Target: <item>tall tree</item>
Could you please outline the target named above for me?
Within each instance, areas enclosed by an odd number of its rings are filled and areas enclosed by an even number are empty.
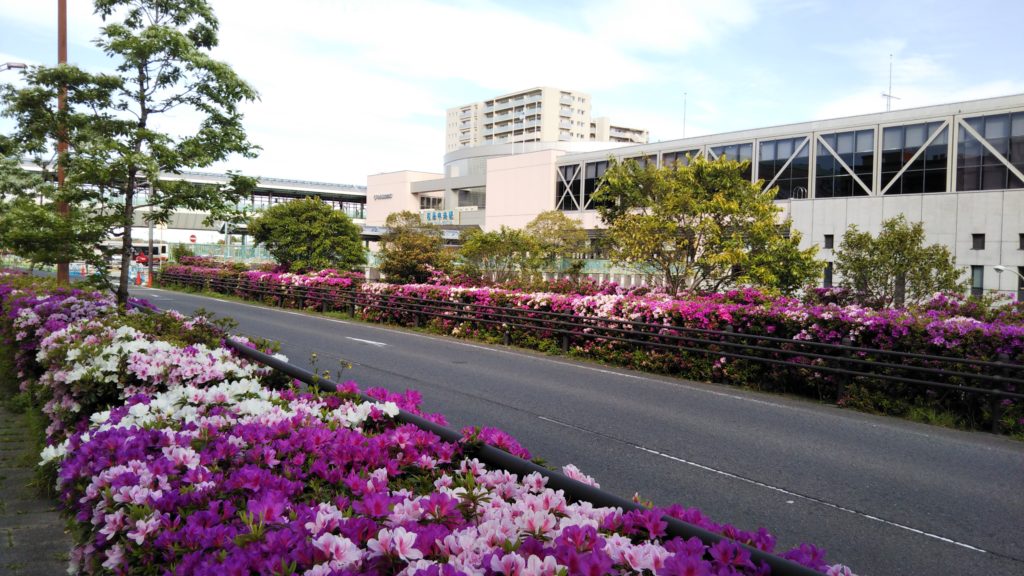
[[[366,252],[361,240],[360,230],[345,213],[335,210],[316,197],[273,205],[251,221],[250,231],[256,243],[265,245],[272,256],[280,263],[295,272],[333,268],[351,270],[366,265]]]
[[[838,278],[837,285],[850,289],[861,304],[879,306],[901,306],[921,303],[936,292],[947,291],[964,292],[966,288],[963,270],[957,267],[955,259],[946,247],[939,244],[925,245],[925,232],[922,222],[909,222],[903,214],[883,222],[877,238],[866,231],[860,231],[856,225],[850,225],[836,251],[834,267]]]
[[[470,229],[464,232],[461,239],[462,245],[459,249],[458,254],[467,273],[475,276],[486,277],[498,282],[504,282],[517,278],[530,281],[539,271],[542,262],[538,257],[539,248],[534,238],[522,230],[502,226],[498,231],[484,232],[478,229]]]
[[[61,160],[66,170],[66,186],[50,195],[50,202],[64,200],[112,234],[121,236],[121,273],[116,290],[119,303],[127,303],[133,226],[140,211],[148,222],[165,223],[178,208],[210,212],[210,220],[225,219],[250,192],[255,181],[233,174],[232,185],[220,188],[159,179],[160,174],[205,167],[234,154],[252,157],[257,149],[247,140],[238,104],[257,99],[257,93],[226,64],[213,59],[209,53],[217,44],[218,23],[206,0],[94,0],[95,11],[106,22],[96,43],[116,64],[115,74],[90,74],[73,66],[37,67],[26,73],[27,87],[21,90],[6,89],[3,96],[4,113],[18,123],[14,139],[23,153],[32,154],[47,171],[54,165],[55,141],[64,136],[70,148]],[[63,85],[69,90],[67,110],[58,110],[57,95]],[[173,125],[160,117],[173,112]]]
[[[423,283],[430,277],[431,269],[447,269],[451,263],[451,257],[444,245],[441,230],[435,226],[421,222],[419,214],[411,211],[403,211],[390,214],[384,224],[389,230],[381,236],[378,252],[378,267],[389,283]]]
[[[673,294],[683,290],[717,291],[740,285],[755,285],[775,291],[790,292],[818,278],[823,264],[815,260],[815,247],[800,250],[800,234],[785,235],[789,222],[778,222],[779,208],[773,202],[775,189],[764,190],[761,182],[752,183],[742,175],[745,164],[721,158],[714,161],[696,157],[688,166],[677,165],[659,168],[653,165],[641,166],[633,160],[618,162],[614,158],[593,198],[602,221],[608,226],[606,240],[612,261],[644,273],[660,274],[665,288]]]
[[[536,255],[544,269],[561,273],[579,274],[585,264],[578,256],[588,250],[588,235],[578,220],[569,217],[559,210],[552,210],[541,213],[533,220],[527,224],[524,230],[533,240],[536,245]]]

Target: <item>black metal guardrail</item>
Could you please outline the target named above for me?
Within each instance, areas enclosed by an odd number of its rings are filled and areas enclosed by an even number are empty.
[[[973,403],[976,396],[988,397],[993,432],[999,432],[1003,400],[1024,400],[1024,366],[1004,360],[997,362],[854,346],[846,339],[843,344],[836,344],[725,330],[704,329],[522,309],[503,306],[394,295],[377,295],[348,288],[292,286],[283,287],[244,283],[238,277],[206,278],[163,272],[161,282],[228,294],[251,296],[283,307],[290,302],[297,308],[309,308],[312,303],[320,312],[345,311],[354,316],[358,309],[399,315],[418,327],[432,318],[494,326],[504,334],[504,344],[510,344],[514,330],[527,331],[559,338],[562,350],[567,352],[572,341],[589,340],[620,343],[646,349],[696,353],[833,375],[837,401],[854,379],[863,377],[928,389],[948,390],[961,393]]]
[[[563,490],[567,498],[576,501],[586,501],[598,507],[620,508],[626,511],[644,511],[645,507],[632,501],[573,479],[559,472],[553,471],[489,445],[480,445],[473,448],[471,456],[477,458],[489,466],[499,468],[522,477],[535,472],[547,478],[547,487],[557,490]],[[723,540],[732,542],[749,552],[752,560],[770,566],[772,576],[820,576],[821,573],[807,567],[670,516],[665,515],[661,518],[667,524],[666,533],[669,538],[678,537],[686,539],[697,537],[708,547]],[[313,373],[231,339],[227,338],[224,343],[240,355],[279,371],[310,386],[329,392],[337,390],[338,385]],[[461,445],[463,437],[459,432],[437,424],[410,412],[400,410],[396,418],[400,422],[411,424],[436,435],[447,442]],[[368,402],[379,402],[365,395],[360,395],[361,400]]]

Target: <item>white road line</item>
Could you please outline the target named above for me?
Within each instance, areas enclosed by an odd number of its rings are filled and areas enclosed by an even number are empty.
[[[634,446],[640,450],[658,456],[753,485],[805,500],[847,513],[894,527],[978,552],[988,553],[986,550],[964,543],[882,518],[855,510],[823,500],[793,492],[782,488],[720,470],[681,458],[640,446]]]
[[[376,346],[380,347],[387,346],[386,343],[369,340],[352,337],[346,337],[347,339]]]
[[[822,412],[798,406],[780,403],[732,393],[714,390],[705,387],[692,385],[680,380],[670,382],[646,376],[572,363],[537,355],[528,355],[533,359],[558,365],[656,384],[674,386],[695,392],[766,406],[821,416]],[[467,342],[396,329],[385,326],[379,326],[361,322],[354,322],[286,310],[262,305],[258,305],[206,296],[200,296],[168,291],[175,294],[182,294],[199,298],[208,298],[224,303],[241,305],[266,311],[271,310],[309,317],[344,325],[356,324],[364,328],[395,334],[396,333],[499,354],[504,354],[522,357],[524,352],[478,345]],[[933,438],[932,434],[900,426],[898,432],[925,438]],[[865,420],[858,423],[873,428],[892,428],[895,426],[884,423],[876,423]],[[985,445],[984,449],[989,450],[994,448]],[[165,289],[148,288],[153,291]]]
[[[732,479],[740,481],[797,498],[901,529],[981,553],[990,553],[985,550],[974,546],[872,515],[855,510],[817,498],[796,493],[786,489],[748,478],[664,453],[625,441],[617,439],[618,441],[650,454],[658,456]],[[537,416],[541,420],[572,429],[590,434],[598,434],[593,431],[565,422],[542,416]],[[793,500],[787,500],[786,504],[794,504]]]

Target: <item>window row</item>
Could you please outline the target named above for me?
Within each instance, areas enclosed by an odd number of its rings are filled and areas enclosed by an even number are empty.
[[[741,143],[707,147],[706,154],[713,159],[721,157],[750,162],[744,176],[752,178],[755,163],[758,177],[767,185],[778,188],[776,199],[866,196],[875,190],[884,195],[935,193],[947,192],[949,179],[951,144],[955,144],[957,163],[954,190],[964,191],[1024,188],[1024,111],[959,119],[956,142],[951,142],[953,127],[950,121],[935,121],[893,126],[758,141],[756,161],[754,155],[754,143]],[[660,166],[687,165],[690,160],[705,152],[700,148],[661,152]],[[634,158],[644,165],[657,162],[657,155]],[[811,177],[812,157],[814,169],[813,183]]]

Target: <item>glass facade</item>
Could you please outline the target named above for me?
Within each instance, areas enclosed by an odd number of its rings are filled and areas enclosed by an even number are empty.
[[[1024,188],[1024,181],[1017,177],[1001,159],[986,147],[972,134],[961,125],[959,132],[957,147],[957,189],[964,191]],[[964,123],[971,127],[993,148],[1020,172],[1024,172],[1024,111],[1007,114],[999,114],[965,119]]]
[[[645,156],[636,156],[627,159],[632,160],[638,163],[641,168],[647,167],[648,165],[655,166],[657,165],[657,155],[649,155]]]
[[[696,158],[700,153],[699,148],[690,150],[667,152],[662,153],[661,167],[671,166],[678,162],[680,165],[685,166],[689,165],[690,158]]]
[[[874,162],[874,129],[843,132],[821,135],[816,147],[815,163],[816,169],[815,198],[865,196],[872,187],[872,181]],[[843,162],[853,171],[853,176],[843,166]],[[821,143],[827,144],[828,148]]]
[[[457,190],[458,202],[458,207],[470,207],[475,206],[481,209],[486,209],[486,195],[485,188],[480,187]]]
[[[743,174],[746,179],[750,180],[752,176],[753,143],[743,143],[741,144],[735,144],[711,147],[709,149],[712,155],[716,159],[722,157],[736,161],[747,161],[748,165]]]
[[[556,176],[556,209],[564,211],[577,211],[581,209],[579,200],[581,185],[579,169],[578,165],[559,166]]]
[[[759,142],[758,169],[758,178],[764,181],[766,186],[778,186],[778,191],[775,199],[807,198],[809,186],[809,146],[807,137],[792,138]]]
[[[942,121],[883,128],[881,168],[881,188],[887,194],[909,194],[947,192],[948,138],[948,128]],[[930,139],[931,143],[912,161],[911,160]],[[897,178],[897,174],[906,166],[906,170]]]
[[[583,209],[588,210],[594,208],[592,200],[593,193],[595,192],[609,165],[608,161],[600,161],[586,164],[585,168],[584,187],[584,194],[582,200]]]

